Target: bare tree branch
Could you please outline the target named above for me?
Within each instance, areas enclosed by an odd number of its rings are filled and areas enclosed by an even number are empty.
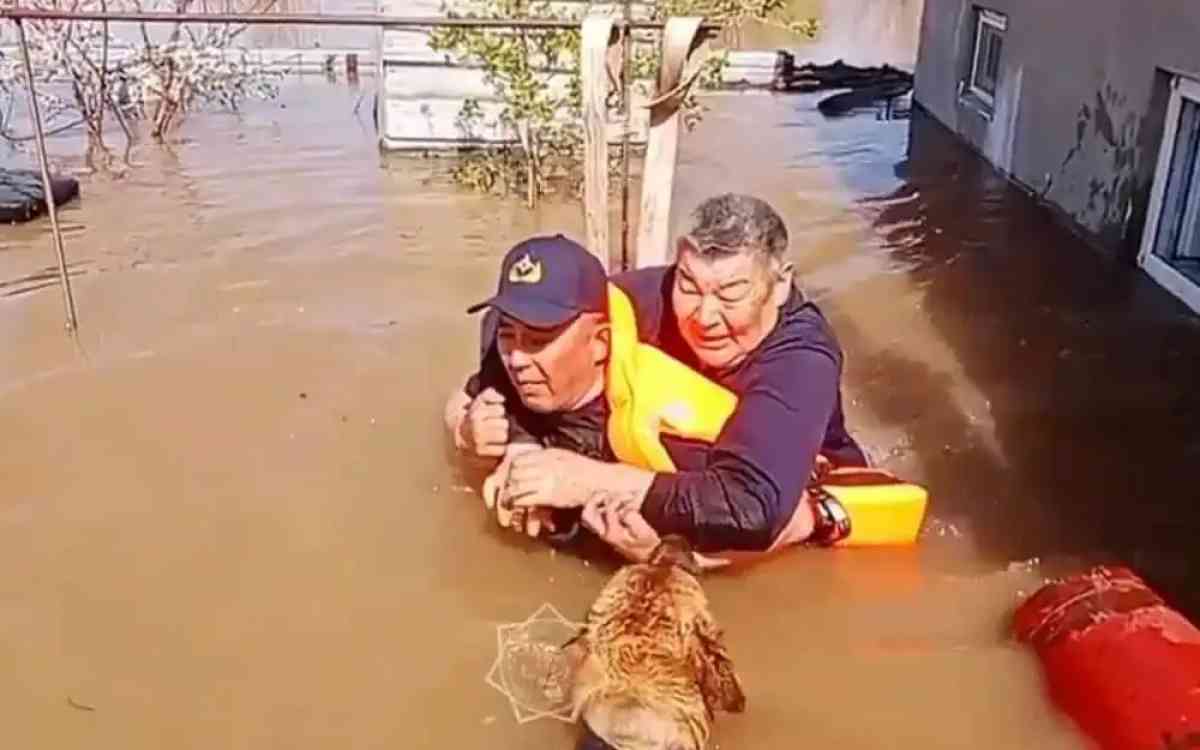
[[[278,74],[250,62],[245,53],[235,54],[234,40],[248,25],[174,23],[166,40],[158,43],[146,23],[137,24],[134,40],[115,35],[107,22],[29,21],[27,26],[35,77],[46,84],[38,94],[39,103],[45,102],[45,120],[54,133],[85,125],[91,143],[102,153],[108,152],[104,144],[104,118],[111,110],[125,135],[127,153],[135,138],[128,119],[149,116],[152,135],[160,139],[187,113],[202,105],[216,105],[236,110],[246,97],[269,98],[276,95]],[[239,6],[254,12],[267,12],[277,0],[241,0],[212,3],[207,0],[29,0],[34,7],[77,10],[134,10],[169,9],[179,13]],[[0,106],[0,139],[22,141],[10,131],[14,99],[24,87],[24,69],[0,53],[0,97],[8,98]],[[59,129],[54,120],[69,112],[78,113]],[[54,95],[65,87],[69,93],[64,97]]]

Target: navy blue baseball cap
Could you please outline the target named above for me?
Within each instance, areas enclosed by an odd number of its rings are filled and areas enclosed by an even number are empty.
[[[607,309],[607,275],[602,263],[582,246],[560,234],[530,238],[518,244],[507,253],[502,263],[497,293],[489,299],[468,308],[467,313],[474,313],[486,307],[491,307],[532,328],[546,329],[560,326],[587,312],[604,313]]]

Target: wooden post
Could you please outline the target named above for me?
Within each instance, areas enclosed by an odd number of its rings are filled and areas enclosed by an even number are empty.
[[[581,46],[581,76],[584,122],[584,198],[586,245],[589,251],[600,259],[606,269],[612,271],[609,237],[609,198],[607,100],[609,79],[606,62],[614,25],[613,18],[592,14],[583,20]]]
[[[634,247],[634,268],[641,268],[669,263],[669,223],[674,177],[676,166],[682,102],[691,86],[702,71],[702,64],[696,64],[685,74],[687,63],[698,42],[697,33],[703,19],[698,17],[682,17],[668,19],[663,34],[660,68],[655,98],[646,105],[650,108],[649,136],[643,171],[641,204],[637,237]]]

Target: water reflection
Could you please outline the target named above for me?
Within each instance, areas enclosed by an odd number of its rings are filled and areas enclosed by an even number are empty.
[[[725,98],[684,150],[676,197],[681,214],[715,187],[756,192],[778,205],[787,218],[802,282],[831,315],[848,353],[847,379],[852,415],[876,456],[932,488],[934,523],[961,528],[986,560],[1017,560],[1035,556],[1073,561],[1120,558],[1136,565],[1190,612],[1200,612],[1200,596],[1188,571],[1200,522],[1188,489],[1188,466],[1200,453],[1197,423],[1200,352],[1197,319],[1131,265],[1093,251],[920,109],[910,122],[879,122],[869,114],[828,122],[815,110],[815,97],[744,97]],[[713,184],[702,177],[709,164],[722,159],[742,165]],[[751,140],[739,135],[739,120],[750,112],[764,125]]]
[[[927,115],[917,112],[912,122],[906,157],[894,170],[902,184],[882,195],[863,197],[875,214],[873,222],[890,254],[908,264],[910,277],[923,288],[922,305],[932,326],[954,349],[966,375],[986,396],[998,442],[1006,459],[1002,466],[969,445],[942,452],[945,434],[915,435],[915,448],[928,458],[929,480],[954,507],[981,519],[975,526],[992,553],[1012,557],[1066,553],[1125,559],[1181,603],[1200,614],[1200,595],[1188,568],[1194,566],[1200,518],[1190,487],[1190,467],[1200,454],[1199,422],[1200,329],[1195,318],[1136,269],[1085,246]],[[912,398],[939,387],[916,371],[906,376],[900,361],[883,364]],[[936,401],[926,395],[921,401],[936,409]]]

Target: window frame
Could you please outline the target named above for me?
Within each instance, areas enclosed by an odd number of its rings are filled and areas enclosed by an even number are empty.
[[[985,8],[976,7],[976,20],[972,56],[972,62],[967,80],[967,90],[976,98],[990,109],[995,106],[995,96],[975,84],[979,74],[985,27],[999,36],[1002,46],[1007,28],[1007,16]],[[995,86],[999,89],[999,80],[1000,72],[998,59]]]
[[[1185,99],[1200,108],[1200,80],[1176,74],[1171,81],[1171,92],[1152,187],[1137,264],[1155,281],[1197,313],[1200,313],[1200,285],[1178,270],[1167,260],[1154,253],[1162,223],[1164,206],[1171,168],[1178,142],[1180,120]],[[1194,219],[1200,207],[1200,185],[1193,185],[1186,204],[1181,208],[1184,222],[1190,217]],[[1177,244],[1186,244],[1194,239],[1194,222],[1190,226],[1186,224]],[[1193,156],[1193,163],[1186,168],[1194,172],[1200,169],[1200,152]]]

